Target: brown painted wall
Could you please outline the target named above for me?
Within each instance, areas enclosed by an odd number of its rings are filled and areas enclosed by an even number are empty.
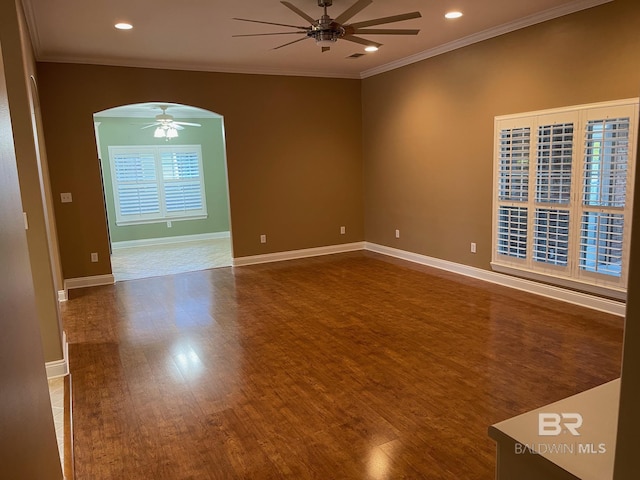
[[[40,150],[34,134],[34,104],[33,93],[30,89],[30,74],[35,73],[35,63],[32,63],[30,39],[23,27],[24,23],[22,12],[14,1],[0,2],[0,37],[5,49],[4,66],[12,124],[14,129],[14,139],[23,208],[27,215],[29,226],[27,237],[36,304],[46,362],[59,361],[63,359],[62,337],[58,308],[57,291],[53,270],[52,251],[56,251],[55,239],[49,242],[47,231],[47,222],[51,219],[43,201],[43,194],[49,184],[46,167],[46,156],[39,157]]]
[[[124,104],[154,101],[175,102],[204,108],[223,115],[227,142],[227,157],[234,256],[238,257],[358,241],[364,240],[362,173],[360,81],[354,80],[210,73],[83,65],[44,63],[38,65],[42,110],[64,277],[71,278],[110,273],[108,246],[92,117],[94,112]],[[74,201],[70,204],[60,204],[60,192],[72,192]],[[100,263],[90,263],[90,252],[99,252]],[[268,235],[268,243],[263,245],[259,241],[260,234]],[[339,233],[340,225],[348,227],[346,236]]]
[[[617,1],[509,34],[361,81],[351,80],[207,73],[48,63],[39,64],[42,104],[64,276],[69,278],[110,273],[97,158],[93,139],[92,112],[119,105],[149,101],[171,101],[209,109],[225,116],[234,253],[236,257],[364,240],[363,221],[366,227],[366,240],[485,269],[489,268],[491,234],[493,118],[497,115],[638,96],[639,62],[632,60],[640,45],[640,4],[632,0]],[[74,204],[59,204],[59,192],[73,192]],[[88,260],[91,251],[98,251],[101,261],[94,265]],[[478,254],[470,254],[469,242],[478,243]],[[347,225],[347,236],[339,236],[339,225]],[[257,239],[264,232],[269,242],[262,246]],[[395,228],[401,230],[401,239],[394,239]]]
[[[493,143],[493,118],[499,115],[624,98],[638,97],[640,75],[640,3],[636,0],[617,0],[610,3],[492,39],[377,76],[363,80],[363,127],[365,170],[365,220],[367,241],[485,269],[490,269],[491,241]],[[477,242],[478,254],[470,254],[470,242]],[[395,228],[401,231],[400,239],[394,239]]]
[[[0,458],[3,479],[61,479],[62,475],[49,399],[42,348],[26,238],[22,216],[22,207],[3,62],[0,49],[0,226],[0,263],[2,270],[0,277],[0,345],[2,364],[0,371]],[[4,49],[4,44],[0,38],[0,47]]]

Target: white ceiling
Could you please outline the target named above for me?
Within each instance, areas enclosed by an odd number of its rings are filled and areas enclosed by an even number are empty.
[[[277,50],[273,48],[298,38],[291,35],[233,38],[234,34],[293,31],[289,28],[236,21],[236,17],[303,26],[308,26],[307,22],[276,0],[23,0],[37,59],[43,61],[101,64],[228,72],[303,75],[354,78],[362,78],[516,29],[607,2],[611,0],[376,0],[347,23],[417,11],[421,12],[423,17],[374,28],[417,28],[422,31],[416,36],[360,35],[384,45],[380,50],[355,59],[346,58],[355,53],[364,53],[360,45],[342,40],[328,52],[322,53],[311,39]],[[296,6],[315,19],[323,13],[316,0],[289,0]],[[334,0],[328,14],[334,19],[357,0]],[[465,16],[456,20],[446,20],[443,15],[450,10],[461,10]],[[127,31],[116,30],[113,25],[122,21],[133,23],[134,29]]]

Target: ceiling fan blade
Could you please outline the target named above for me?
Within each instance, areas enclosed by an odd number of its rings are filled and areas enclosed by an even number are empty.
[[[248,22],[263,24],[281,26],[300,29],[305,30],[310,30],[310,27],[298,26],[286,24],[277,23],[264,21],[255,20],[239,18],[233,18],[233,20],[243,21]]]
[[[175,122],[173,122],[168,126],[171,128],[175,128],[177,130],[184,130],[184,127],[180,125]]]
[[[281,45],[272,49],[274,50],[279,49],[292,44],[293,44],[307,39],[311,37],[306,37]]]
[[[341,39],[349,41],[367,46],[373,46],[380,47],[383,45],[382,44],[375,42],[351,35],[346,35],[342,37],[341,38]]]
[[[308,32],[274,32],[272,33],[266,33],[252,34],[232,35],[232,37],[243,37],[262,36],[276,35],[291,34],[305,34]]]
[[[316,20],[294,5],[287,1],[281,1],[281,5],[282,4],[291,10],[298,15],[306,20],[311,24],[315,24]]]
[[[158,123],[152,123],[154,124],[149,124],[142,127],[141,128],[141,129],[145,129],[159,126],[161,125]]]
[[[185,122],[177,121],[172,122],[177,125],[190,126],[197,127],[201,127],[201,124],[195,123]]]
[[[418,29],[355,29],[352,33],[359,34],[373,34],[378,35],[382,34],[399,35],[416,35],[421,31]]]
[[[342,24],[346,22],[373,2],[372,0],[358,0],[358,1],[337,17],[334,21],[339,24]]]
[[[384,24],[407,20],[421,17],[420,12],[412,12],[410,13],[397,15],[395,16],[386,17],[350,24],[349,27],[356,29],[364,28],[364,27]]]

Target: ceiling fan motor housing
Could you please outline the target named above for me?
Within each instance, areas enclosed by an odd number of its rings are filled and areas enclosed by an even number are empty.
[[[303,37],[274,48],[276,50],[297,43],[306,39],[314,39],[316,44],[322,47],[322,52],[329,51],[331,46],[341,39],[369,47],[380,47],[382,44],[357,36],[358,34],[397,35],[415,35],[419,34],[419,29],[368,29],[364,27],[387,24],[421,17],[420,11],[352,23],[347,22],[374,1],[372,0],[358,0],[334,19],[328,14],[328,8],[333,4],[333,0],[318,0],[318,6],[324,9],[324,14],[317,20],[312,17],[288,1],[279,2],[310,23],[310,27],[298,26],[240,18],[234,18],[238,20],[248,22],[291,27],[299,30],[291,32],[273,32],[253,34],[233,35],[240,37],[248,37],[266,35],[291,34],[303,34]]]
[[[307,33],[307,36],[312,38],[317,42],[335,42],[345,34],[345,29],[340,25],[334,22],[332,18],[325,14],[315,23]]]

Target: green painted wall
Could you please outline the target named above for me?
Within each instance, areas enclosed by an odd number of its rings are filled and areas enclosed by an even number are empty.
[[[106,202],[108,214],[111,242],[117,242],[144,239],[169,237],[230,231],[224,140],[222,118],[202,119],[179,119],[188,122],[199,123],[203,127],[188,127],[180,131],[178,139],[168,140],[175,145],[201,145],[203,160],[207,209],[208,215],[207,219],[172,221],[172,228],[167,227],[166,222],[139,225],[119,226],[115,225],[115,209],[108,146],[149,145],[166,145],[167,140],[153,138],[154,128],[141,130],[141,126],[154,120],[136,118],[110,118],[102,117],[95,120],[100,123],[98,129],[100,140],[100,152],[103,168]]]

